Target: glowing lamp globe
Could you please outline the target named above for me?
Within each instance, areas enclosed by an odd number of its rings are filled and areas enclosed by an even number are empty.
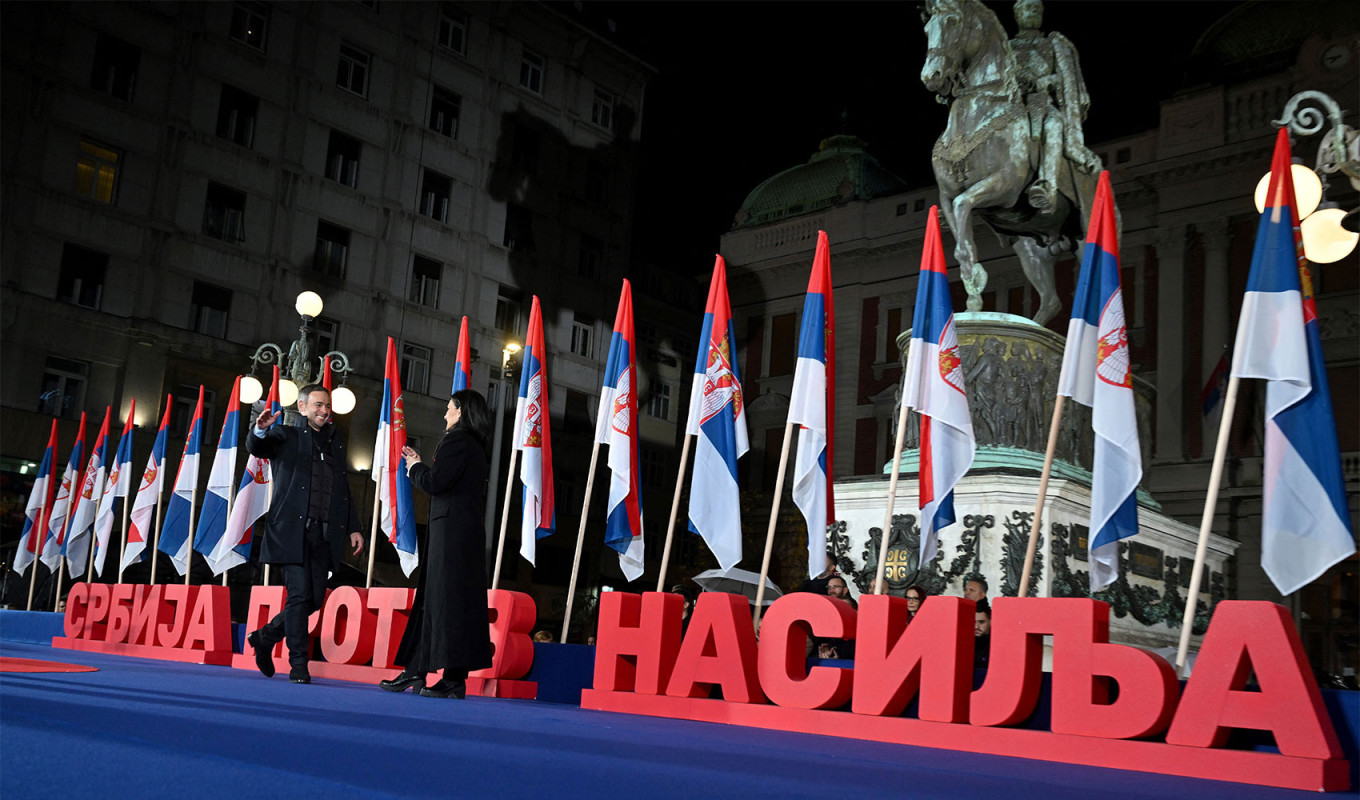
[[[1322,188],[1320,179],[1313,170],[1302,164],[1294,163],[1291,167],[1296,201],[1298,206],[1297,212],[1300,220],[1304,219],[1316,209],[1322,197]],[[1271,173],[1268,172],[1258,183],[1254,196],[1257,212],[1262,212],[1265,208]]]
[[[335,389],[332,393],[332,409],[334,413],[342,415],[347,414],[354,410],[356,403],[356,398],[353,392],[344,385]]]
[[[286,408],[296,403],[298,397],[299,389],[295,383],[288,379],[281,379],[279,383],[280,405]]]
[[[295,309],[299,315],[310,318],[314,318],[320,315],[323,308],[323,302],[320,296],[314,292],[310,291],[305,291],[298,295],[295,304]]]
[[[1350,232],[1341,227],[1341,220],[1346,214],[1341,208],[1333,206],[1319,209],[1304,220],[1301,224],[1301,231],[1305,254],[1309,261],[1324,264],[1338,261],[1351,254],[1360,238],[1360,233]]]
[[[242,404],[249,405],[258,401],[263,395],[263,387],[259,380],[252,375],[241,376],[240,385],[240,401]]]

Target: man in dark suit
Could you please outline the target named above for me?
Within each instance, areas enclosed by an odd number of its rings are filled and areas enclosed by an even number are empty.
[[[338,567],[346,535],[355,555],[364,548],[358,515],[349,492],[344,444],[335,436],[329,391],[319,385],[310,385],[300,390],[297,407],[306,424],[299,427],[280,425],[271,427],[280,414],[262,412],[246,441],[249,454],[270,460],[274,488],[261,545],[261,562],[279,565],[286,593],[285,608],[260,629],[249,634],[258,669],[268,678],[275,673],[271,652],[278,641],[285,640],[289,654],[291,683],[310,683],[308,616],[323,605],[328,574]]]

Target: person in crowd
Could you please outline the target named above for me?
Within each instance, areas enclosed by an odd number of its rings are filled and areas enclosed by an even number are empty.
[[[492,666],[484,550],[486,538],[483,519],[489,470],[486,442],[492,423],[485,399],[473,390],[462,390],[452,395],[444,417],[447,429],[431,463],[425,463],[418,452],[408,446],[403,451],[412,485],[431,495],[427,534],[419,543],[420,575],[408,622],[393,662],[404,669],[395,679],[381,681],[382,688],[398,693],[419,684],[419,695],[438,698],[465,697],[468,672]],[[424,686],[426,673],[443,669],[443,677],[433,685]]]
[[[553,643],[555,639],[554,635],[546,629],[539,628],[532,635],[532,640],[536,643]]]
[[[335,435],[329,391],[319,384],[305,386],[298,394],[297,410],[306,423],[300,426],[274,425],[280,414],[263,411],[245,442],[249,454],[270,460],[273,479],[273,496],[264,524],[260,561],[279,566],[286,594],[285,607],[264,626],[248,635],[258,670],[268,678],[276,673],[271,652],[280,640],[287,642],[291,683],[310,684],[308,616],[323,606],[328,575],[338,569],[346,536],[355,556],[362,551],[364,542],[357,511],[349,492],[344,443]]]
[[[682,623],[682,636],[687,630],[697,598],[697,593],[689,586],[682,584],[676,584],[669,589],[670,593],[677,594],[683,598]]]
[[[909,616],[908,623],[913,620],[920,610],[924,600],[928,595],[928,591],[922,586],[918,584],[914,584],[906,589],[905,596]]]
[[[854,639],[838,639],[817,637],[818,658],[853,659],[855,644]],[[838,574],[833,574],[827,579],[826,591],[827,595],[850,605],[853,609],[857,609],[857,603],[851,596],[845,579]]]
[[[980,573],[973,573],[966,578],[964,584],[964,597],[978,603],[987,602],[989,586],[985,578]]]
[[[990,649],[990,633],[991,613],[989,603],[985,600],[976,604],[975,611],[975,626],[974,669],[987,669]]]

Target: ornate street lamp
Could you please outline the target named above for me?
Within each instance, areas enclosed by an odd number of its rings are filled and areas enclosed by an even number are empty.
[[[252,357],[251,373],[241,377],[241,403],[248,405],[258,401],[264,394],[264,388],[254,374],[260,366],[280,365],[280,402],[285,411],[285,419],[288,424],[295,424],[297,417],[294,407],[299,388],[320,380],[328,361],[332,372],[340,374],[342,385],[332,391],[332,410],[337,414],[349,414],[357,404],[355,394],[344,384],[351,369],[347,354],[339,351],[331,351],[314,359],[318,366],[313,374],[309,322],[319,316],[323,308],[323,301],[315,292],[304,291],[296,298],[295,309],[301,318],[298,339],[290,345],[286,358],[282,347],[269,341],[260,345]]]
[[[503,347],[501,369],[498,382],[492,457],[491,461],[493,473],[499,471],[503,437],[503,424],[505,409],[510,402],[510,395],[513,390],[513,379],[520,365],[522,346],[515,341],[506,341]],[[493,568],[492,562],[495,544],[495,512],[494,491],[490,502],[486,503],[484,526],[488,533],[486,547],[486,556],[488,567]],[[496,478],[493,474],[493,487]]]

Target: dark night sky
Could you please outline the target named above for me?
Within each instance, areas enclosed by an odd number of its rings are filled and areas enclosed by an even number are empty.
[[[613,18],[617,26],[616,41],[660,70],[646,88],[635,264],[660,263],[684,271],[704,272],[747,192],[776,172],[806,161],[823,138],[843,130],[861,137],[884,166],[913,186],[932,184],[928,153],[948,113],[918,81],[926,44],[916,2],[607,2],[585,3],[584,14]],[[1185,62],[1201,33],[1240,2],[1053,0],[1045,5],[1044,30],[1063,32],[1078,48],[1092,103],[1086,126],[1087,141],[1095,143],[1157,126],[1159,102],[1184,84]],[[1015,32],[1010,3],[988,3],[1010,32]]]

